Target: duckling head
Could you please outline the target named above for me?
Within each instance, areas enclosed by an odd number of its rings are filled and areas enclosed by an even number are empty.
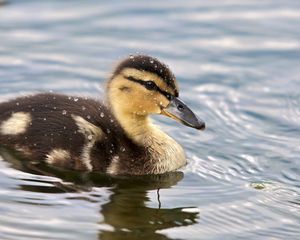
[[[166,65],[157,59],[150,56],[142,55],[133,55],[121,61],[114,71],[110,80],[108,83],[108,100],[114,113],[121,124],[129,119],[134,119],[138,122],[143,122],[151,114],[162,114],[172,118],[190,127],[202,130],[205,128],[205,123],[197,117],[185,103],[179,99],[179,91],[175,76]]]

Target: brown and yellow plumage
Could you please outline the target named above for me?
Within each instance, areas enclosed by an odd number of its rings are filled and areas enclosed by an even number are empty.
[[[186,164],[184,152],[182,148],[177,142],[155,126],[150,123],[149,114],[164,114],[181,122],[186,125],[199,129],[203,129],[204,125],[182,101],[178,99],[178,88],[175,77],[168,67],[156,59],[149,56],[138,55],[126,58],[116,68],[107,84],[107,100],[103,102],[85,98],[73,97],[56,94],[40,94],[18,98],[7,102],[0,103],[0,144],[18,150],[28,157],[46,162],[52,165],[65,168],[88,171],[99,171],[111,174],[128,174],[132,175],[157,174],[175,170]]]

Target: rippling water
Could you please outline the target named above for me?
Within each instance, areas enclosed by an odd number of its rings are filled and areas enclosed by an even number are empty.
[[[98,174],[82,174],[37,168],[33,165],[26,165],[13,154],[1,149],[0,166],[0,239],[217,239],[300,239],[300,233],[300,177],[300,78],[300,2],[291,0],[239,1],[129,1],[9,1],[5,4],[0,5],[0,100],[40,91],[51,91],[100,97],[103,93],[102,86],[114,62],[131,53],[141,52],[156,56],[170,65],[179,80],[182,98],[206,121],[208,127],[205,132],[198,132],[161,117],[156,117],[155,121],[182,144],[187,151],[189,163],[182,171],[162,176],[118,179]]]

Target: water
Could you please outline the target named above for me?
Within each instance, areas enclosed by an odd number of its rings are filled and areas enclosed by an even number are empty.
[[[206,132],[197,132],[162,116],[154,120],[185,147],[189,164],[179,172],[162,176],[118,179],[98,174],[80,174],[72,172],[59,172],[27,166],[13,155],[2,150],[0,164],[0,239],[216,239],[300,239],[300,209],[300,165],[299,161],[300,147],[300,69],[300,1],[254,1],[129,1],[15,1],[0,6],[0,100],[40,91],[50,91],[96,97],[103,96],[102,87],[114,63],[130,53],[142,52],[158,57],[170,65],[179,80],[181,96],[208,125]]]

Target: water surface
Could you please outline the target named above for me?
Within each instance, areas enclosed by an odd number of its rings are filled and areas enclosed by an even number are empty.
[[[300,209],[300,165],[299,161],[300,149],[300,69],[300,2],[291,0],[231,1],[112,1],[22,1],[12,0],[0,6],[0,100],[41,91],[49,91],[100,98],[104,94],[102,88],[114,63],[130,53],[140,52],[153,55],[167,63],[177,76],[181,90],[180,95],[208,125],[206,132],[199,132],[162,117],[155,117],[154,121],[183,145],[188,155],[188,165],[179,172],[158,176],[135,178],[113,178],[99,174],[83,174],[55,170],[22,163],[19,156],[2,149],[0,160],[0,239],[203,239],[300,239]]]

